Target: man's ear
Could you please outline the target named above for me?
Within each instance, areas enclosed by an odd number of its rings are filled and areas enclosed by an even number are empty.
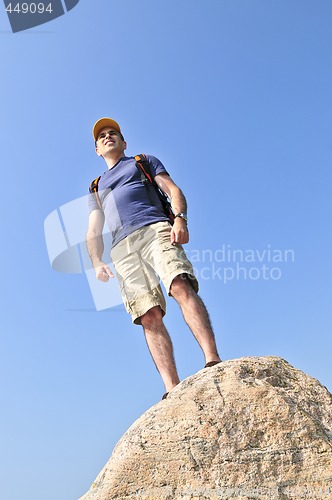
[[[127,144],[126,141],[123,141],[124,145],[124,150],[128,149],[127,148]]]
[[[96,153],[98,156],[102,156],[102,155],[99,151],[98,147],[95,148]]]

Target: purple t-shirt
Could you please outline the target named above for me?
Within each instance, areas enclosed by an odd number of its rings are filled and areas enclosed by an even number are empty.
[[[141,180],[140,172],[138,171],[134,157],[122,157],[116,164],[116,165],[102,174],[98,186],[98,193],[103,209],[105,215],[105,219],[112,236],[112,248],[124,238],[139,228],[156,222],[169,220],[165,213],[155,188],[151,185],[144,185]],[[154,178],[157,174],[164,173],[169,175],[162,163],[155,157],[150,155],[146,155],[148,160],[151,174]],[[94,194],[89,194],[89,214],[94,210],[100,210]]]

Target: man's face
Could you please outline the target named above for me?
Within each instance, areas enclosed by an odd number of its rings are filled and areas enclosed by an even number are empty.
[[[104,156],[102,157],[108,156],[108,153],[112,153],[112,156],[115,153],[122,155],[127,146],[125,141],[122,140],[120,133],[116,130],[109,127],[105,127],[99,132],[96,143],[96,152],[98,156]]]

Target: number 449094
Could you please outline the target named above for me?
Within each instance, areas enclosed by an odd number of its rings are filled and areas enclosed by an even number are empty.
[[[20,14],[18,13],[27,14],[27,13],[34,14],[36,13],[41,14],[48,12],[47,13],[51,14],[53,11],[52,7],[52,3],[49,3],[47,6],[42,3],[29,3],[23,2],[25,3],[17,3],[13,8],[12,3],[9,3],[7,7],[6,6],[6,11],[11,14],[11,13],[15,13]]]

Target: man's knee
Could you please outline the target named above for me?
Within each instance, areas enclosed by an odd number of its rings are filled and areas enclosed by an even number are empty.
[[[144,314],[141,317],[141,325],[142,325],[144,329],[153,329],[159,326],[162,322],[162,312],[160,307],[158,306],[154,306],[156,307],[153,307]]]
[[[193,288],[186,274],[182,274],[178,276],[173,279],[170,289],[170,294],[177,300],[186,300],[191,296],[196,293]]]

